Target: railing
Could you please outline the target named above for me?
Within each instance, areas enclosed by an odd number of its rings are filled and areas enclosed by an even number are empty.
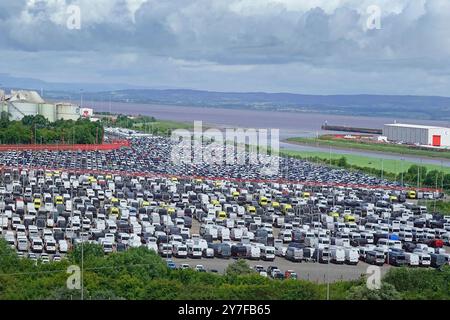
[[[98,151],[96,150],[103,151],[115,150],[123,147],[130,147],[131,145],[128,140],[114,140],[110,142],[102,144],[16,144],[0,145],[0,152],[9,151]]]

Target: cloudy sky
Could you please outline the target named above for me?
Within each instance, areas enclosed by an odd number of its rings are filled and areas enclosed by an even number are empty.
[[[432,95],[450,96],[450,0],[444,0],[10,0],[0,0],[0,72],[13,76],[35,78],[53,82],[125,83],[151,87],[171,87],[226,91],[256,91],[322,94],[353,94],[358,93]],[[374,17],[367,9],[374,4],[381,9],[381,29],[368,28],[367,21]],[[67,28],[68,21],[74,23],[71,4],[80,7],[80,29]]]

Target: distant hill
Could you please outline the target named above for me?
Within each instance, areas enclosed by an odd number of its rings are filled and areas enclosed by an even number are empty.
[[[162,87],[146,88],[125,84],[54,83],[30,78],[20,78],[0,73],[0,87],[6,88],[44,90],[44,98],[54,100],[74,99],[78,101],[80,94],[80,89],[83,89],[83,96],[86,101],[106,101],[110,96],[114,102],[150,103],[168,105],[182,105],[200,107],[213,107],[278,111],[311,112],[344,115],[352,115],[403,118],[426,120],[450,120],[450,97],[424,96],[372,95],[314,95],[287,93],[241,92],[218,92],[197,90],[166,88]]]
[[[433,120],[450,120],[450,97],[424,96],[363,95],[309,95],[285,93],[273,93],[253,92],[249,93],[225,92],[213,92],[209,91],[173,89],[165,90],[146,89],[144,90],[122,90],[111,92],[86,93],[85,99],[95,101],[102,100],[111,95],[114,102],[152,103],[172,105],[185,105],[201,107],[212,107],[282,111],[313,112],[348,115],[379,116]]]

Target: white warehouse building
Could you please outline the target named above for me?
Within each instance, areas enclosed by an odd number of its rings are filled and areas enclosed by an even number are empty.
[[[420,125],[395,123],[393,124],[385,124],[383,128],[383,136],[386,136],[388,141],[399,142],[410,144],[417,144],[426,146],[443,147],[450,147],[450,128]]]

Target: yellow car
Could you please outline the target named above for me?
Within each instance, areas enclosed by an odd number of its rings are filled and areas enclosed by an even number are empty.
[[[97,183],[97,179],[95,177],[89,176],[88,179],[89,183],[93,184],[91,183]]]
[[[203,182],[202,179],[198,179],[198,178],[193,181],[198,184],[199,184]]]
[[[355,222],[356,220],[354,216],[350,215],[346,215],[344,218],[344,221],[347,222]]]
[[[119,209],[120,208],[114,207],[110,207],[110,214],[115,215],[117,215],[118,216],[120,212]]]
[[[292,212],[292,205],[290,204],[283,204],[282,209],[282,211],[283,213]]]
[[[280,203],[276,201],[273,201],[272,203],[272,207],[275,208],[279,208],[280,207]]]
[[[303,192],[303,198],[309,198],[310,197],[310,193],[308,192]]]
[[[56,205],[60,205],[64,204],[64,198],[61,196],[56,196],[55,199],[55,203]]]
[[[215,206],[216,205],[220,205],[220,202],[217,200],[213,200],[212,199],[211,204]]]
[[[219,211],[217,214],[217,219],[222,220],[226,219],[227,217],[227,216],[226,212],[223,211]]]
[[[35,198],[34,201],[34,207],[36,210],[40,208],[41,206],[41,199],[39,198]]]
[[[256,214],[256,208],[253,206],[248,206],[247,208],[247,212],[250,214]]]
[[[238,191],[234,191],[232,194],[232,195],[234,198],[239,197],[240,193]]]
[[[172,177],[171,180],[173,182],[178,182],[178,178],[174,177]]]
[[[175,208],[171,207],[170,206],[167,210],[168,215],[169,214],[171,214],[175,213]]]
[[[412,190],[411,190],[407,192],[407,197],[410,199],[415,199],[416,197],[416,191]]]
[[[261,197],[259,203],[261,206],[266,206],[268,202],[267,198],[265,197]]]
[[[340,216],[338,212],[330,212],[329,215],[330,216],[334,218],[335,219],[339,218],[339,216]]]
[[[146,207],[150,205],[151,204],[147,201],[142,201],[142,202],[141,206],[144,207]]]
[[[105,179],[108,180],[112,180],[112,175],[109,174],[105,176]]]
[[[222,184],[222,182],[220,181],[215,181],[214,184],[215,187],[220,187]]]
[[[392,194],[389,198],[390,201],[393,202],[398,201],[398,197],[393,195]]]
[[[114,205],[119,203],[119,200],[118,199],[113,197],[112,199],[111,197],[111,203]]]

